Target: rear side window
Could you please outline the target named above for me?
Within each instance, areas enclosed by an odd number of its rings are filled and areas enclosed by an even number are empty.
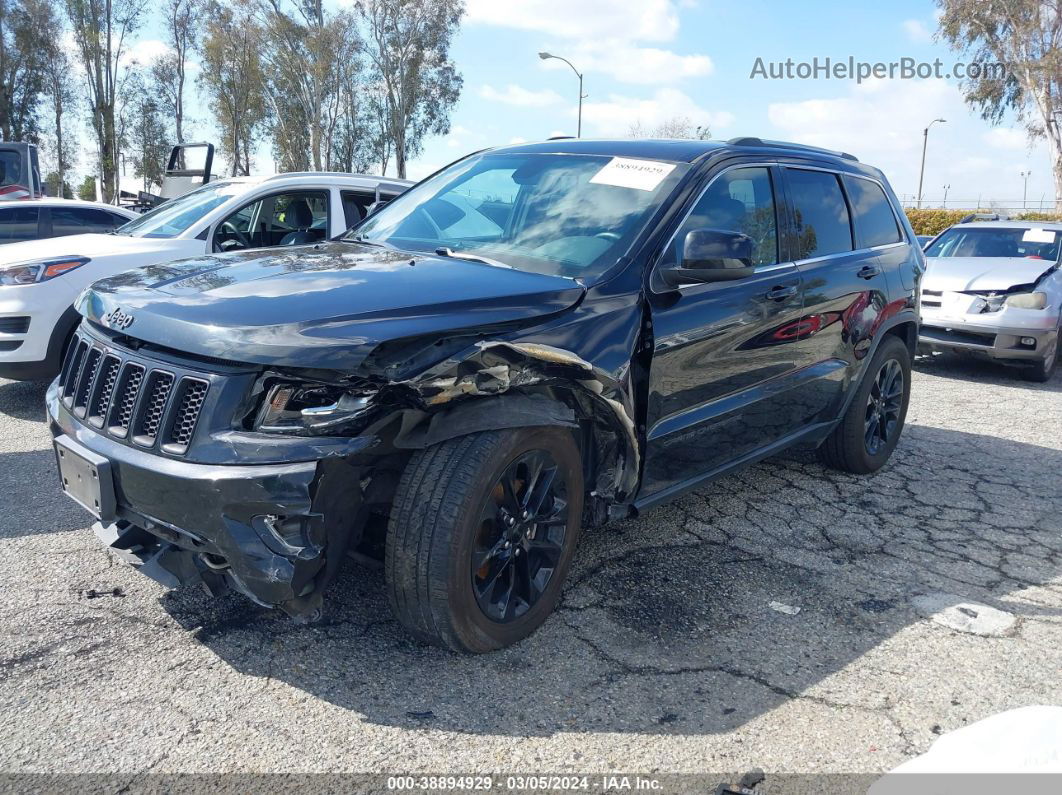
[[[842,177],[850,200],[854,222],[856,240],[858,248],[866,248],[900,242],[902,237],[890,204],[882,188],[875,182],[846,175]]]
[[[368,207],[373,201],[372,197],[348,191],[342,191],[341,195],[344,214],[345,228],[348,230],[364,219]]]
[[[116,226],[115,216],[101,209],[89,208],[51,207],[51,215],[53,236],[59,236],[108,231]]]
[[[853,250],[852,232],[848,208],[837,175],[829,172],[787,169],[787,179],[793,208],[795,231],[795,260],[810,259]]]
[[[0,208],[0,243],[34,240],[38,238],[38,207],[10,207],[8,208]]]

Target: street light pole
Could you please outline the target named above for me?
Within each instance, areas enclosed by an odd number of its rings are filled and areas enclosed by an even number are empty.
[[[1027,186],[1028,180],[1031,175],[1031,170],[1020,171],[1020,176],[1024,179],[1023,194],[1023,204],[1022,208],[1023,210],[1027,209]]]
[[[946,184],[943,186],[944,194],[942,207],[946,210],[946,204],[948,192],[950,188],[950,184]]]
[[[547,52],[539,52],[538,55],[542,60],[555,59],[562,61],[568,65],[576,75],[579,81],[578,115],[577,118],[577,138],[581,137],[581,120],[583,99],[585,98],[583,91],[583,74],[577,70],[571,62],[560,56],[553,55]]]
[[[919,183],[917,205],[920,209],[922,205],[923,183],[928,135],[930,127],[935,123],[939,122],[943,123],[947,121],[942,118],[937,118],[930,122],[923,131],[923,147]]]

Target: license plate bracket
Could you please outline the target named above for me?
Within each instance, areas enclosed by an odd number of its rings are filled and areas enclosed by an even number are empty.
[[[81,446],[64,434],[54,439],[54,448],[62,487],[65,493],[100,520],[107,521],[115,518],[115,499],[113,479],[110,461]]]

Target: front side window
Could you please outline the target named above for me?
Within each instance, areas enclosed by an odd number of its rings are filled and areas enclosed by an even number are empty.
[[[300,191],[263,197],[242,207],[227,217],[219,224],[215,233],[215,246],[218,250],[227,251],[238,249],[307,244],[321,241],[327,236],[328,222],[328,193],[324,191]]]
[[[13,186],[19,186],[28,187],[28,181],[27,176],[23,174],[23,162],[20,153],[14,150],[6,149],[0,149],[0,187]]]
[[[853,250],[853,240],[848,208],[836,174],[828,172],[793,169],[787,169],[786,174],[791,197],[795,228],[795,260],[810,259]]]
[[[676,234],[669,256],[670,263],[681,262],[683,245],[688,232],[700,229],[712,229],[745,234],[753,240],[754,266],[778,263],[778,241],[774,194],[769,169],[761,167],[736,168],[723,173],[710,184]]]
[[[38,207],[9,207],[0,209],[0,242],[5,243],[38,239]]]
[[[397,197],[358,227],[349,239],[381,244],[412,252],[434,252],[445,247],[458,254],[479,255],[522,270],[589,279],[599,277],[618,260],[689,168],[688,164],[597,155],[496,153],[467,158]]]
[[[1056,230],[1037,228],[974,227],[960,227],[947,229],[925,251],[926,257],[984,257],[1029,258],[1057,261],[1059,257],[1062,233]]]
[[[164,203],[153,210],[125,224],[118,229],[118,233],[135,237],[156,238],[171,238],[180,235],[202,220],[209,212],[234,198],[246,192],[246,187],[236,182],[215,182]]]
[[[902,238],[895,214],[881,186],[872,181],[845,175],[843,179],[851,203],[858,248],[868,248],[900,242]]]

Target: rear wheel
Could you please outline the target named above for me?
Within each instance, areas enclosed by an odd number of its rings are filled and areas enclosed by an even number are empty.
[[[583,482],[580,456],[570,432],[556,428],[524,428],[484,432],[454,439],[416,453],[407,466],[396,493],[386,540],[385,573],[390,604],[397,618],[414,636],[434,644],[465,652],[485,652],[507,646],[528,636],[543,623],[557,603],[576,543],[582,511]]]
[[[877,471],[886,463],[896,445],[903,430],[910,394],[910,356],[906,345],[897,337],[889,335],[882,340],[844,417],[819,449],[820,459],[830,467],[859,474],[867,474]]]

